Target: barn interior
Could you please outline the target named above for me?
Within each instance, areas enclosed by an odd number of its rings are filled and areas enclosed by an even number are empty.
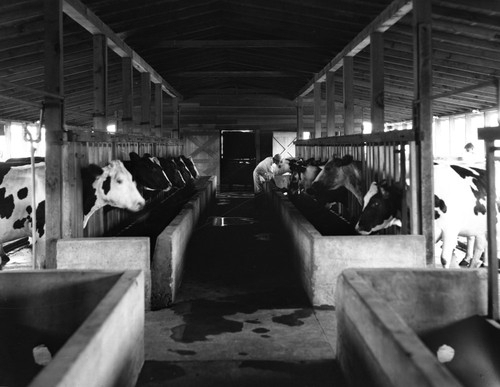
[[[494,155],[494,140],[500,135],[499,120],[500,5],[494,0],[434,0],[276,0],[272,2],[252,0],[239,4],[225,0],[148,0],[2,0],[0,4],[0,160],[34,156],[45,157],[45,215],[47,243],[32,264],[30,250],[18,252],[5,267],[5,273],[30,269],[123,270],[141,269],[146,275],[143,368],[126,384],[131,386],[282,385],[292,386],[355,385],[358,381],[338,356],[337,310],[345,310],[335,295],[342,270],[354,267],[435,268],[439,245],[434,245],[432,161],[463,162],[465,143],[475,144],[475,164],[483,169]],[[348,154],[365,163],[365,184],[382,179],[409,183],[412,190],[409,218],[401,230],[393,228],[366,244],[353,242],[353,223],[340,226],[345,239],[325,238],[322,257],[301,255],[308,241],[321,239],[292,207],[286,194],[267,186],[262,198],[254,200],[252,171],[261,160],[278,153],[283,157],[323,160]],[[155,193],[140,191],[146,199],[146,209],[136,214],[110,207],[98,211],[83,228],[81,169],[93,163],[104,167],[110,160],[129,160],[131,152],[161,157],[185,155],[193,160],[201,176],[191,188]],[[326,215],[349,221],[360,215],[361,207],[350,193],[346,207],[335,207]],[[353,250],[360,261],[328,262]],[[102,248],[114,237],[127,252]],[[498,313],[498,300],[488,298],[489,312]],[[495,162],[488,164],[489,181],[495,181]],[[491,253],[496,251],[496,238],[490,238]],[[498,292],[495,276],[487,284]],[[158,261],[162,251],[171,261]],[[78,378],[74,385],[90,385]],[[388,367],[397,374],[397,364]]]

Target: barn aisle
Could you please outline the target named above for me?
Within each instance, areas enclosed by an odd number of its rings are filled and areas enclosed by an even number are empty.
[[[293,270],[288,243],[283,238],[268,211],[256,203],[251,192],[218,192],[216,203],[205,222],[200,225],[190,241],[185,275],[180,291],[180,300],[170,308],[146,314],[145,343],[146,360],[137,385],[141,387],[166,386],[292,386],[346,386],[335,359],[335,315],[332,308],[311,308]]]

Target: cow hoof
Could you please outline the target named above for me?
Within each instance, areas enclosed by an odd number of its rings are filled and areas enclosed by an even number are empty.
[[[472,260],[469,265],[468,267],[473,269],[480,268],[484,266],[483,262],[479,260],[475,262],[476,261]]]

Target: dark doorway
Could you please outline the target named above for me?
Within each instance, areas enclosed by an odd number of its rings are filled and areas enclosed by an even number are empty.
[[[273,132],[268,132],[260,131],[260,156],[258,160],[257,159],[257,163],[268,157],[273,155]]]
[[[253,179],[252,174],[256,164],[255,131],[227,131],[225,130],[221,132],[221,181],[220,186],[224,189],[232,189],[253,190]]]

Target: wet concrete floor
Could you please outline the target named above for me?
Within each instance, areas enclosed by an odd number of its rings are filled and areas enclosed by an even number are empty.
[[[189,243],[184,279],[179,292],[179,300],[169,308],[146,313],[145,352],[146,359],[137,387],[170,386],[292,386],[332,386],[341,387],[346,385],[335,358],[336,323],[334,310],[330,307],[311,307],[294,270],[289,241],[284,238],[270,212],[254,199],[253,192],[225,192],[217,194],[217,200],[207,217],[198,227]]]

